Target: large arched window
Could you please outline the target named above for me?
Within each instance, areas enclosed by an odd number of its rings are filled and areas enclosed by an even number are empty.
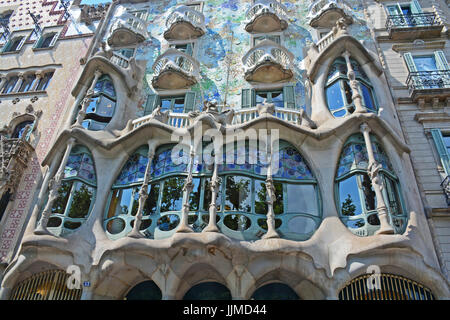
[[[350,80],[348,76],[348,70],[346,60],[341,57],[334,61],[328,73],[325,88],[325,90],[328,108],[334,117],[343,117],[354,112],[355,110],[355,106],[352,98],[353,94],[350,84]],[[354,72],[356,80],[359,82],[359,93],[362,98],[362,103],[369,112],[377,112],[377,105],[373,88],[368,77],[357,62],[350,58],[351,65]]]
[[[226,150],[224,154],[224,165],[219,166],[219,173],[222,179],[221,192],[217,200],[219,221],[218,225],[223,233],[233,238],[244,240],[255,240],[260,238],[267,230],[266,216],[268,211],[266,186],[265,185],[266,176],[264,172],[265,153],[253,148],[248,141],[244,147],[234,147],[234,163],[226,163]],[[273,176],[276,199],[274,203],[275,226],[280,237],[295,240],[306,240],[314,233],[321,221],[321,207],[319,199],[319,192],[316,180],[304,159],[295,148],[285,141],[279,141],[279,152],[273,153],[273,159],[278,159],[278,168],[273,167]],[[245,155],[245,164],[238,164],[238,155]],[[256,164],[250,164],[249,158],[259,159]]]
[[[91,101],[87,108],[84,120],[82,124],[84,128],[95,131],[104,129],[111,120],[115,110],[116,104],[116,92],[111,78],[107,75],[102,75],[96,83]]]
[[[252,295],[251,300],[298,300],[300,299],[296,292],[289,286],[287,284],[274,282],[276,283],[271,283],[264,285],[256,290]]]
[[[28,121],[24,121],[20,123],[15,127],[13,132],[11,136],[13,138],[22,138],[22,136],[27,125],[30,125],[30,127],[33,123],[33,121],[29,120]]]
[[[70,233],[79,228],[87,218],[93,207],[96,190],[96,177],[94,163],[91,154],[87,148],[78,144],[72,150],[67,162],[62,183],[58,191],[58,198],[53,202],[51,214],[47,226],[48,230],[57,235]]]
[[[189,289],[188,292],[184,295],[183,300],[231,300],[232,298],[231,294],[228,288],[222,284],[215,282],[205,282],[196,285]]]
[[[367,169],[369,160],[363,136],[360,134],[356,134],[349,137],[344,146],[339,162],[336,177],[336,195],[339,213],[344,224],[355,234],[361,236],[369,236],[374,234],[380,227],[380,223],[377,210],[377,201]],[[374,135],[370,135],[372,143],[375,159],[381,166],[379,174],[383,184],[382,192],[384,201],[387,207],[390,223],[397,233],[401,233],[405,230],[407,217],[400,195],[398,179],[393,170],[389,159]]]
[[[126,294],[125,299],[126,300],[161,300],[162,296],[161,290],[159,288],[155,283],[154,281],[148,280],[146,281],[140,282],[140,283],[136,285]]]

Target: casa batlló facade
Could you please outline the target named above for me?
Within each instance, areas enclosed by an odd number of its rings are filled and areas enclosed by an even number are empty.
[[[42,175],[28,209],[20,244],[7,261],[0,293],[2,299],[335,299],[347,300],[398,299],[416,300],[449,299],[448,283],[450,222],[446,199],[448,107],[447,17],[450,13],[446,1],[287,1],[263,0],[241,1],[128,1],[113,1],[97,16],[98,8],[72,4],[71,10],[89,27],[93,17],[102,16],[95,26],[95,35],[86,50],[76,50],[65,56],[81,69],[77,73],[64,66],[62,74],[76,79],[63,84],[70,86],[71,97],[65,99],[66,112],[57,125],[55,136],[36,163]],[[51,106],[42,113],[53,117]]]

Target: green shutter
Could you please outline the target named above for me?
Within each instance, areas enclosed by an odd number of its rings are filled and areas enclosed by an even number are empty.
[[[56,41],[57,41],[59,37],[59,33],[54,33],[52,40],[49,45],[49,47],[53,47],[56,43]]]
[[[421,7],[418,1],[416,0],[412,0],[410,6],[412,15],[413,14],[419,14],[423,12]]]
[[[449,70],[449,66],[445,55],[443,51],[435,51],[434,53],[435,57],[436,65],[439,70]]]
[[[283,88],[283,92],[284,104],[285,108],[291,109],[295,109],[295,86],[293,85],[288,85]]]
[[[33,48],[39,48],[41,45],[44,39],[44,37],[42,34],[35,42],[33,46]]]
[[[398,5],[392,5],[387,7],[389,15],[400,15],[401,13],[401,11]]]
[[[159,100],[159,98],[157,94],[152,94],[148,95],[146,104],[144,110],[144,116],[150,114],[151,114],[154,109],[158,104]]]
[[[416,67],[412,56],[411,53],[408,52],[404,54],[404,58],[410,72],[414,72],[418,71]]]
[[[440,130],[438,129],[432,129],[431,132],[437,150],[441,160],[442,165],[447,175],[450,173],[450,161],[449,156],[447,152],[447,149],[443,140],[442,134]]]
[[[16,50],[16,51],[20,51],[24,44],[27,38],[26,36],[23,36],[20,43],[19,44]]]
[[[242,89],[241,100],[241,108],[250,108],[254,106],[255,98],[255,90],[253,89]]]
[[[196,93],[192,91],[188,92],[187,92],[185,96],[185,101],[184,112],[187,113],[194,110],[195,103]]]

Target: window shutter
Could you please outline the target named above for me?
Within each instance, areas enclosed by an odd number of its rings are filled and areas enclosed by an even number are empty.
[[[283,92],[284,104],[285,108],[291,109],[295,109],[295,86],[293,85],[288,85],[283,88]]]
[[[254,105],[255,97],[255,90],[253,89],[242,89],[241,98],[241,108],[250,108]]]
[[[410,52],[404,54],[404,58],[410,72],[416,72],[417,70],[412,56]]]
[[[22,47],[26,40],[26,38],[27,37],[23,36],[16,50],[16,51],[20,51]]]
[[[157,94],[149,94],[147,98],[146,104],[144,108],[144,116],[151,114],[151,113],[157,105],[159,101],[159,98]]]
[[[431,129],[431,133],[437,150],[441,160],[442,165],[447,175],[450,173],[450,161],[449,156],[447,152],[447,149],[444,143],[441,131],[438,129]]]
[[[416,0],[412,0],[410,5],[412,14],[419,14],[423,12],[421,7],[418,1]]]
[[[435,51],[434,53],[435,57],[436,65],[439,70],[449,70],[449,66],[445,55],[443,51]]]
[[[54,35],[53,33],[53,36],[52,40],[49,45],[49,47],[53,47],[56,43],[56,41],[57,41],[59,37],[59,33],[55,33]]]
[[[192,91],[188,92],[187,92],[185,96],[185,101],[184,112],[187,113],[194,110],[195,103],[196,93]]]
[[[43,35],[41,35],[35,42],[33,46],[33,49],[38,48],[39,48],[42,43],[44,39]]]

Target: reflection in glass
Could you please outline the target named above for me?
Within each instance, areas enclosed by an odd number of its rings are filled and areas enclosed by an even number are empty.
[[[314,215],[318,215],[319,213],[317,202],[317,194],[314,185],[305,185],[287,184],[287,195],[288,199],[287,206],[287,213],[306,213]]]
[[[251,206],[250,202],[251,198],[250,195],[251,181],[249,178],[238,176],[227,176],[226,185],[225,210],[251,212]]]
[[[182,177],[173,177],[164,181],[163,186],[164,184],[161,203],[160,212],[173,211],[178,211],[182,209],[183,188],[185,179]]]

